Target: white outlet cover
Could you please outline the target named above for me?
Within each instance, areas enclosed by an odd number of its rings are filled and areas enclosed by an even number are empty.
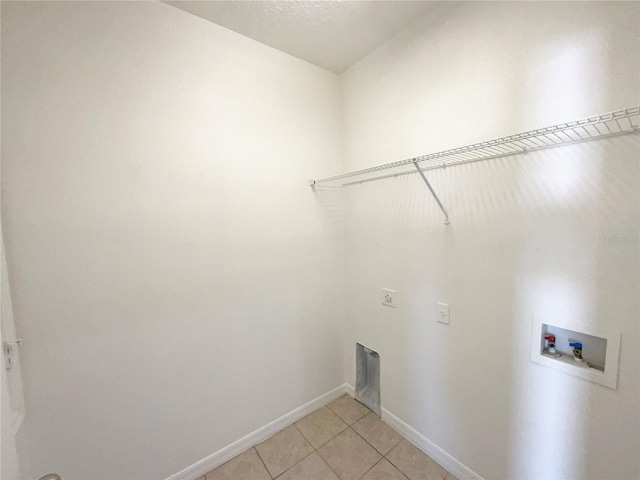
[[[382,294],[381,301],[382,305],[383,305],[394,308],[396,307],[396,291],[390,289],[382,288]]]
[[[449,325],[450,323],[450,305],[448,304],[437,302],[437,321],[444,324]]]

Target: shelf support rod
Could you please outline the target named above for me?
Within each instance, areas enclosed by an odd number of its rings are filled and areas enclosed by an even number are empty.
[[[438,204],[445,216],[445,224],[448,225],[450,224],[449,217],[447,212],[439,198],[426,177],[423,171],[419,165],[417,161],[413,161],[413,163],[418,172],[426,184],[434,198]]]

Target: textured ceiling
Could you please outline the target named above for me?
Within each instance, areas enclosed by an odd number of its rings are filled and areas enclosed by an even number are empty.
[[[171,5],[314,64],[337,73],[341,73],[398,32],[429,11],[435,3],[424,1],[273,1],[165,1]]]

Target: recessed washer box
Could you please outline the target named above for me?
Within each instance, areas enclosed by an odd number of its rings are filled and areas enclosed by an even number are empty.
[[[546,323],[541,320],[534,320],[531,345],[531,357],[532,361],[577,377],[597,383],[613,389],[617,389],[617,378],[621,336],[620,332],[584,325],[579,325],[569,322],[560,322]],[[576,361],[570,343],[578,343],[582,345],[582,362]],[[555,353],[549,351],[545,342],[545,337],[552,334],[556,339]]]

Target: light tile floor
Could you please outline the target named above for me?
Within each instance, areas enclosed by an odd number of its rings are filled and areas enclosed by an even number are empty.
[[[406,440],[363,405],[345,395],[318,410],[210,472],[198,480],[423,480],[458,480],[436,462]]]

